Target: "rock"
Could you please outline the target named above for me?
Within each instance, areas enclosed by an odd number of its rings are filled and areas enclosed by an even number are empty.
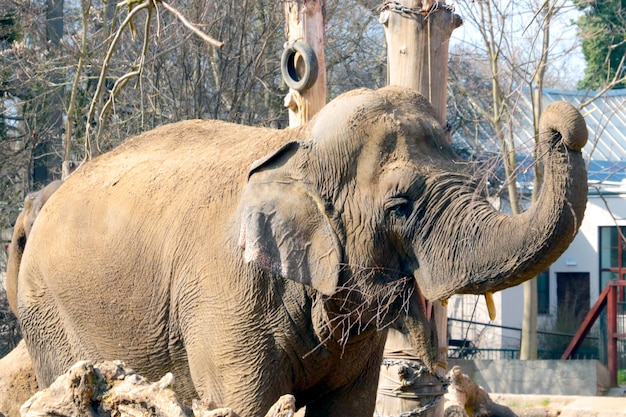
[[[24,341],[21,341],[16,348],[0,360],[0,416],[11,417],[20,417],[19,411],[20,406],[34,394],[37,392],[37,384],[31,360]]]
[[[467,417],[467,413],[466,413],[464,408],[458,405],[450,405],[445,408],[444,413],[444,417]]]

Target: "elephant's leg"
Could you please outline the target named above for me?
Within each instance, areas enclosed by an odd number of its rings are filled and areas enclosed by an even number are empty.
[[[191,376],[199,398],[206,402],[214,402],[218,407],[230,407],[241,416],[256,417],[262,417],[281,395],[292,393],[288,388],[283,388],[279,381],[284,379],[279,376],[280,370],[270,366],[265,369],[259,364],[272,362],[257,356],[253,360],[245,353],[243,348],[230,350],[217,348],[220,354],[214,358],[207,350],[206,346],[216,347],[217,343],[204,343],[205,349],[197,349],[187,346],[187,352],[190,364]],[[265,379],[260,375],[261,371],[272,374],[271,380]]]
[[[192,338],[188,336],[185,341],[185,348],[189,365],[189,373],[193,387],[195,388],[198,398],[207,403],[212,402],[221,407],[232,406],[224,403],[226,390],[223,384],[221,372],[219,370],[210,351],[216,345],[209,340],[203,340],[199,334],[194,334]]]
[[[32,360],[39,387],[41,388],[49,386],[57,377],[65,372],[78,360],[72,353],[72,345],[65,331],[65,327],[60,316],[55,304],[44,294],[39,293],[37,297],[28,297],[28,301],[24,301],[23,296],[19,308],[19,314],[25,340]],[[20,293],[24,293],[24,289],[20,288]]]
[[[350,386],[343,387],[340,391],[330,393],[306,405],[306,417],[330,417],[353,416],[372,416],[374,412],[380,366],[375,366],[373,370],[368,370],[363,377],[352,382]]]

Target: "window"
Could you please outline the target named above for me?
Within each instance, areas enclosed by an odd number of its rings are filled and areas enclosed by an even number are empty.
[[[549,281],[549,269],[537,275],[537,281],[538,304],[538,314],[546,315],[550,313],[550,299],[549,288],[550,290]]]
[[[626,272],[626,254],[624,238],[626,235],[626,226],[610,226],[606,227],[599,227],[600,269],[600,290],[601,292],[610,280],[623,279],[623,276]]]
[[[559,324],[559,330],[570,333],[575,333],[587,314],[590,308],[590,274],[587,272],[557,272],[556,277],[557,307],[557,321]]]

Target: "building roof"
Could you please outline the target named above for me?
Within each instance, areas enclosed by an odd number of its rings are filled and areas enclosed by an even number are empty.
[[[543,102],[544,108],[554,101],[567,101],[579,109],[585,118],[589,131],[589,140],[582,152],[587,163],[590,183],[615,184],[626,180],[626,89],[609,90],[595,98],[596,92],[544,89]],[[514,130],[513,135],[519,161],[526,161],[533,158],[534,138],[532,124],[532,107],[530,93],[520,94],[512,109]],[[453,133],[455,143],[461,147],[472,149],[478,154],[491,154],[499,152],[500,146],[494,136],[488,133],[492,129],[482,126],[474,128],[478,133],[475,138],[468,140],[464,132]],[[528,167],[530,163],[523,163],[522,170],[526,173]]]
[[[592,101],[593,97],[592,93],[576,91],[555,90],[549,89],[544,92],[544,104],[562,100],[567,101],[579,108],[586,120],[590,134],[589,142],[585,149],[585,156],[595,161],[626,161],[626,89],[610,90]],[[579,107],[584,104],[584,108]]]

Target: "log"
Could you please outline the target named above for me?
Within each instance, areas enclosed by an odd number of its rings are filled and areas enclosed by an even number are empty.
[[[168,372],[160,381],[152,383],[125,366],[122,361],[108,361],[97,363],[90,361],[80,361],[70,368],[68,372],[60,376],[48,388],[38,392],[25,402],[20,409],[21,417],[109,417],[113,416],[136,417],[239,417],[236,411],[227,407],[219,407],[214,403],[195,400],[190,409],[180,402],[171,387],[174,383],[174,376]],[[269,410],[265,417],[292,417],[296,412],[295,398],[291,395],[283,395]]]
[[[453,12],[451,8],[443,3],[417,0],[405,0],[399,1],[385,2],[382,9],[380,19],[384,26],[388,55],[388,85],[400,85],[412,88],[429,99],[442,125],[446,125],[445,117],[448,70],[448,47],[452,31],[462,24],[462,19]]]
[[[442,126],[446,127],[446,100],[448,69],[448,50],[449,40],[453,31],[462,24],[462,19],[454,13],[451,7],[433,0],[400,0],[396,1],[384,1],[379,20],[383,24],[387,46],[388,84],[410,87],[429,99]],[[442,365],[435,372],[439,378],[446,372],[447,350],[447,309],[445,304],[436,301],[431,304],[437,328],[439,352],[438,362]],[[387,404],[384,410],[377,407],[376,413],[381,416],[397,414],[419,408],[423,400],[417,400],[412,403],[398,399],[393,406],[393,401],[387,398],[383,403],[382,399],[377,400],[377,404]],[[385,351],[411,351],[410,342],[397,331],[390,329],[389,334],[393,339],[388,338]],[[443,408],[439,404],[422,413],[426,417],[440,417],[443,413]],[[385,376],[381,369],[381,379]],[[433,378],[425,374],[424,378]]]
[[[448,377],[451,383],[445,396],[445,416],[450,417],[457,416],[462,417],[461,410],[463,410],[468,417],[516,417],[516,414],[508,407],[496,403],[491,399],[486,391],[463,373],[460,367],[454,366],[448,373]]]

